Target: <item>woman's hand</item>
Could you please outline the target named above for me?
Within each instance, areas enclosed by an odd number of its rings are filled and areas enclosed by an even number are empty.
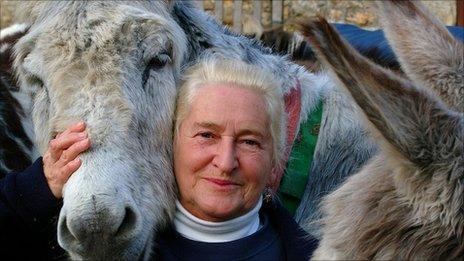
[[[90,148],[90,141],[85,130],[85,123],[81,122],[73,125],[63,132],[58,134],[54,139],[50,141],[48,150],[46,152],[43,157],[43,163],[44,173],[49,187],[56,198],[62,198],[62,190],[64,185],[72,174],[79,168],[82,162],[77,156],[81,153]]]

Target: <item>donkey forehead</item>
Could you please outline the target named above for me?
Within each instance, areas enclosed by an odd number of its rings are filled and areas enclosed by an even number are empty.
[[[55,73],[65,66],[73,64],[84,63],[93,70],[103,66],[106,71],[110,63],[112,68],[122,64],[121,60],[130,53],[130,58],[124,61],[135,61],[155,55],[160,52],[172,51],[181,41],[174,41],[175,36],[179,34],[179,28],[170,17],[163,17],[148,10],[128,6],[124,11],[110,10],[103,8],[97,8],[93,10],[87,10],[75,15],[70,18],[60,17],[38,24],[32,28],[27,41],[23,41],[24,49],[30,48],[24,56],[23,65],[26,70],[34,74],[49,77],[46,72]],[[37,66],[39,62],[43,66]],[[180,57],[173,57],[175,59]]]

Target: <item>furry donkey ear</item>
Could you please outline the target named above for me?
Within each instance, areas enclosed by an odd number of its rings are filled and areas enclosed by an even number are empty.
[[[426,90],[419,88],[408,80],[398,77],[393,73],[371,62],[346,43],[329,23],[321,17],[316,20],[300,24],[300,29],[307,38],[321,61],[332,70],[360,107],[373,127],[374,132],[384,139],[387,150],[399,154],[417,166],[426,167],[432,162],[443,162],[447,156],[463,154],[463,114],[447,109],[445,105]]]
[[[405,72],[413,81],[433,90],[452,109],[462,112],[464,111],[464,47],[463,43],[455,39],[447,29],[438,19],[434,18],[426,8],[418,1],[377,1],[375,2],[383,29],[388,40],[399,60],[402,67]]]

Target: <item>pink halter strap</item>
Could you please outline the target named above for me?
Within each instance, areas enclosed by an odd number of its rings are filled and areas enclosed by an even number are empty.
[[[284,173],[285,167],[289,158],[290,153],[292,149],[293,142],[295,138],[297,128],[299,124],[301,107],[301,88],[300,83],[297,78],[295,88],[291,89],[290,93],[286,94],[284,98],[285,102],[285,109],[288,116],[287,121],[287,145],[285,149],[284,156],[280,165],[282,167],[273,169],[272,174],[272,179],[270,187],[275,193],[279,186]]]

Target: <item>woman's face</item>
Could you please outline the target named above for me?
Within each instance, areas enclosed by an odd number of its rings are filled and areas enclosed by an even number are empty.
[[[231,88],[229,84],[209,84],[200,89],[191,105],[189,113],[180,126],[178,133],[174,138],[174,165],[176,178],[179,189],[179,199],[183,207],[195,216],[208,221],[224,221],[244,214],[253,208],[257,203],[270,176],[272,165],[272,140],[270,132],[270,121],[263,98],[255,91],[238,87]]]

